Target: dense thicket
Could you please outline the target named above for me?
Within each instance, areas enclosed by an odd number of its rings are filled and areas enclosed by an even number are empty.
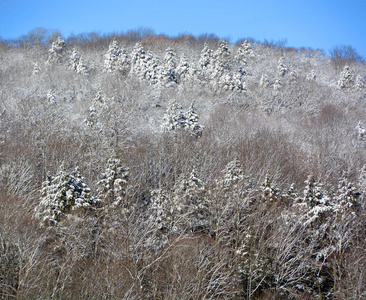
[[[366,297],[365,197],[366,193],[365,64],[352,47],[336,47],[331,57],[318,50],[286,48],[282,42],[258,42],[251,39],[241,40],[234,45],[213,35],[168,37],[145,30],[103,36],[95,33],[63,38],[57,33],[38,28],[15,41],[0,41],[0,293],[3,298],[124,299],[362,299]]]

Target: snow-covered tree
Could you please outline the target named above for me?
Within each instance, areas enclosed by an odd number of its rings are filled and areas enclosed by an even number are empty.
[[[228,42],[222,39],[222,40],[219,41],[218,49],[213,53],[214,58],[222,61],[226,61],[230,58],[231,54],[229,50],[229,46]]]
[[[163,132],[168,132],[176,130],[182,129],[186,130],[194,136],[200,137],[202,134],[204,126],[198,124],[199,118],[196,112],[193,102],[191,105],[187,113],[184,112],[182,106],[176,103],[177,102],[172,102],[169,106],[163,118],[163,122],[161,128]]]
[[[168,132],[173,131],[179,129],[184,129],[187,125],[187,119],[183,110],[182,106],[177,103],[173,101],[174,102],[170,103],[165,114],[164,113],[163,122],[161,128],[163,132]]]
[[[342,176],[338,183],[338,189],[336,199],[336,204],[342,209],[344,209],[355,208],[359,197],[360,197],[361,193],[353,183],[349,181],[347,172],[343,172]]]
[[[355,83],[354,78],[354,74],[350,71],[349,66],[346,65],[340,75],[340,78],[337,83],[338,87],[341,89],[351,88],[354,84]]]
[[[273,85],[272,85],[274,90],[277,90],[281,89],[282,85],[283,86],[282,82],[280,78],[276,78],[273,83]]]
[[[159,59],[153,52],[149,50],[146,55],[145,58],[140,66],[140,79],[142,80],[146,80],[151,84],[155,84],[159,82],[159,80],[163,80],[160,82],[164,82],[164,81],[161,74],[162,73]]]
[[[124,167],[120,159],[114,158],[110,158],[107,163],[107,167],[104,173],[102,173],[101,179],[97,184],[99,187],[97,193],[98,193],[98,197],[102,203],[107,209],[112,209],[118,206],[128,207],[127,203],[124,203],[124,198],[126,194],[126,190],[129,176],[129,168]]]
[[[222,179],[219,183],[225,188],[223,189],[228,189],[239,182],[245,178],[244,175],[244,170],[242,165],[240,161],[236,158],[235,159],[229,162],[226,166],[222,172],[224,175]]]
[[[319,204],[321,204],[326,203],[329,199],[322,191],[322,184],[320,184],[317,180],[316,182],[315,176],[311,175],[310,174],[305,182],[306,185],[304,191],[304,196],[303,201],[311,208]]]
[[[190,77],[191,73],[191,68],[189,64],[185,55],[183,54],[178,65],[176,70],[177,78],[178,83],[186,82]]]
[[[194,136],[201,136],[203,132],[204,126],[198,124],[199,118],[198,114],[196,112],[194,105],[194,103],[192,103],[186,115],[187,120],[186,121],[186,126]]]
[[[365,82],[363,78],[359,73],[356,77],[355,84],[355,88],[359,89],[363,89],[365,86]]]
[[[248,62],[248,60],[252,59],[255,55],[251,45],[246,39],[240,46],[237,51],[235,55],[235,59],[239,62],[239,64],[246,66]]]
[[[206,196],[206,190],[202,180],[199,179],[197,172],[194,170],[187,176],[181,176],[178,180],[175,186],[174,191],[173,202],[178,204],[185,224],[181,224],[191,231],[196,232],[208,232],[210,227],[209,221],[210,211],[210,204]]]
[[[144,73],[145,67],[144,67],[146,60],[146,52],[140,43],[136,43],[131,52],[131,75],[136,76],[140,78],[144,78]]]
[[[203,50],[202,48],[201,54],[199,59],[198,64],[201,69],[204,72],[210,67],[213,59],[213,50],[209,48],[207,44],[205,44]]]
[[[65,47],[66,47],[65,40],[64,40],[59,36],[51,45],[51,49],[49,49],[49,55],[47,63],[58,63],[62,62],[63,54]]]
[[[160,69],[160,76],[159,80],[161,85],[166,86],[171,86],[177,83],[177,78],[176,69],[177,65],[176,60],[176,56],[175,52],[171,49],[167,48],[166,51],[165,56],[163,60],[163,63]]]
[[[99,200],[91,196],[91,189],[85,184],[84,179],[80,174],[78,168],[71,172],[67,172],[62,165],[59,172],[56,176],[47,175],[47,179],[42,185],[40,202],[35,209],[36,216],[40,218],[42,222],[53,224],[57,224],[63,220],[69,213],[80,211],[85,214],[95,209],[100,204]]]
[[[317,77],[316,72],[315,74],[315,70],[311,70],[311,71],[306,77],[307,80],[311,81],[315,81]]]
[[[107,53],[103,56],[105,57],[104,62],[104,71],[107,72],[113,72],[117,70],[118,70],[118,65],[119,57],[122,51],[121,50],[119,46],[119,43],[114,39],[110,44]]]
[[[358,140],[360,141],[364,141],[366,137],[366,129],[361,122],[362,121],[359,121],[357,127],[356,127],[358,135]]]
[[[89,75],[88,74],[88,69],[84,62],[82,57],[79,51],[75,48],[74,48],[71,54],[70,59],[70,66],[71,70],[72,70],[79,74],[79,73],[85,76]]]
[[[94,105],[92,105],[89,109],[89,113],[87,117],[84,121],[87,126],[91,128],[90,129],[98,131],[102,130],[101,129],[101,125],[99,121],[98,120],[98,115],[96,109]]]
[[[284,58],[282,57],[280,57],[280,58],[277,65],[277,70],[279,77],[284,77],[287,72],[288,72],[288,68],[285,64],[284,62]]]
[[[51,90],[49,90],[47,94],[47,101],[51,104],[55,104],[56,102],[56,96],[55,96],[53,91]]]
[[[262,87],[268,87],[270,84],[268,77],[268,75],[263,73],[260,79],[259,85]]]
[[[280,190],[273,186],[272,177],[267,173],[264,181],[261,188],[262,190],[262,195],[265,200],[273,202],[274,201],[278,201],[281,197],[281,195]]]
[[[32,74],[35,75],[39,75],[41,71],[41,70],[38,63],[36,62],[34,65]]]

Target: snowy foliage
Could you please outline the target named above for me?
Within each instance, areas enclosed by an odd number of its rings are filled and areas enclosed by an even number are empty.
[[[254,57],[255,55],[251,45],[246,39],[240,46],[237,51],[235,57],[235,58],[239,63],[240,64],[245,66],[246,64],[247,66],[248,61]]]
[[[279,77],[284,77],[287,72],[288,72],[288,68],[284,63],[284,59],[285,58],[281,57],[278,62],[277,69]]]
[[[163,122],[160,129],[164,132],[169,132],[177,130],[182,129],[189,131],[192,135],[197,136],[201,136],[203,131],[203,126],[198,124],[199,118],[195,110],[193,102],[191,105],[187,113],[184,112],[182,106],[176,103],[177,102],[172,102],[169,106],[163,118]]]
[[[358,136],[358,140],[360,141],[364,141],[366,137],[366,129],[362,124],[360,120],[356,128],[357,130]]]
[[[220,182],[221,185],[225,188],[229,188],[236,184],[240,181],[244,179],[244,170],[242,165],[238,159],[237,158],[228,163],[222,172],[223,174],[223,178]]]
[[[358,89],[363,89],[365,87],[365,83],[363,78],[359,73],[356,77],[355,83],[355,87]]]
[[[349,66],[346,65],[340,75],[340,79],[338,80],[337,84],[340,89],[344,89],[348,88],[353,87],[354,83],[354,76],[352,72],[350,71]]]
[[[39,75],[41,71],[41,70],[38,63],[36,62],[34,65],[32,74],[35,75]]]
[[[176,67],[177,67],[176,59],[176,55],[174,51],[172,49],[168,49],[164,52],[166,52],[161,68],[159,82],[164,86],[169,86],[173,85],[178,82],[177,81]]]
[[[315,81],[317,77],[316,72],[315,74],[315,70],[311,70],[311,71],[306,77],[307,80],[311,81]]]
[[[36,215],[40,218],[42,222],[49,224],[57,224],[63,220],[69,213],[81,211],[82,215],[94,210],[99,203],[99,200],[90,195],[91,191],[84,181],[84,179],[80,174],[78,168],[71,172],[67,172],[62,165],[60,170],[56,176],[47,175],[47,179],[43,182],[42,186],[40,202],[35,209]]]
[[[66,46],[65,41],[60,37],[58,37],[51,45],[51,49],[49,49],[49,55],[47,63],[60,63],[62,62],[64,50]]]
[[[51,104],[55,104],[56,102],[56,97],[53,92],[52,90],[49,90],[47,94],[47,101]]]
[[[128,206],[127,203],[124,203],[124,196],[126,195],[126,191],[129,175],[129,169],[123,166],[120,159],[112,158],[108,160],[107,165],[105,172],[101,174],[102,179],[98,183],[98,197],[103,204],[107,209],[112,209],[118,206]]]
[[[88,67],[86,66],[82,57],[78,50],[75,48],[74,48],[71,55],[70,60],[70,68],[75,72],[82,75],[87,76],[88,74]]]
[[[119,43],[115,40],[113,40],[110,44],[107,52],[104,57],[105,57],[104,64],[104,71],[107,72],[113,72],[119,69],[118,68],[119,57],[122,51],[121,50],[119,46]]]
[[[206,196],[206,190],[202,180],[199,179],[197,172],[194,170],[187,176],[181,176],[175,186],[174,191],[173,202],[176,203],[179,208],[180,212],[183,217],[182,224],[184,228],[188,228],[190,231],[197,232],[208,232],[210,227],[209,221],[210,209],[210,204]]]
[[[262,184],[262,190],[263,198],[267,201],[276,201],[280,199],[281,198],[281,194],[279,189],[274,186],[272,182],[272,177],[268,174],[266,174],[264,182]]]
[[[268,87],[270,84],[268,77],[268,75],[263,73],[261,76],[259,84],[262,87]]]

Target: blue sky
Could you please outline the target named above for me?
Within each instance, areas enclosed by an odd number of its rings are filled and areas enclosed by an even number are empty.
[[[57,29],[66,37],[72,33],[76,34],[95,31],[100,33],[121,32],[142,27],[150,28],[159,34],[176,35],[180,33],[190,33],[197,35],[204,33],[213,33],[221,37],[230,37],[233,43],[239,38],[252,37],[258,40],[277,40],[287,39],[288,46],[320,48],[329,51],[333,46],[343,44],[352,46],[366,59],[366,0],[240,0],[219,1],[215,0],[173,0],[167,1],[155,0],[106,0],[102,1],[82,0],[0,0],[0,36],[4,39],[16,38],[37,27],[41,27],[52,30]]]

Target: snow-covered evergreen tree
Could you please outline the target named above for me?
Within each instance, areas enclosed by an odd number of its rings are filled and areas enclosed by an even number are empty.
[[[224,175],[222,180],[220,180],[220,185],[221,185],[226,189],[227,189],[238,183],[240,181],[244,179],[244,170],[242,165],[240,161],[236,158],[234,160],[229,162],[226,166],[222,172]]]
[[[262,87],[268,87],[270,84],[268,77],[268,75],[263,73],[261,76],[259,84]]]
[[[107,72],[113,72],[117,70],[118,70],[118,65],[119,57],[122,51],[121,50],[119,46],[119,44],[114,38],[113,41],[110,43],[109,48],[107,52],[104,56],[105,57],[104,62],[104,71]]]
[[[188,81],[188,80],[191,76],[191,69],[189,64],[185,55],[183,54],[178,65],[176,70],[177,78],[177,82],[180,83]]]
[[[104,206],[108,209],[112,209],[118,206],[127,207],[128,203],[124,203],[124,198],[126,194],[126,190],[129,176],[129,168],[124,167],[120,159],[114,158],[108,159],[106,171],[101,175],[101,180],[97,184],[99,187],[97,193],[98,193],[98,197]]]
[[[92,130],[101,132],[101,125],[98,119],[98,115],[96,109],[94,105],[92,105],[89,109],[89,113],[87,117],[84,121],[87,126]]]
[[[201,69],[204,69],[208,67],[211,63],[213,56],[213,50],[209,48],[207,44],[205,44],[204,47],[201,52],[200,58],[198,62],[199,65]]]
[[[262,195],[264,199],[264,200],[273,202],[274,201],[278,201],[281,197],[281,195],[280,190],[275,187],[274,186],[272,182],[272,177],[267,173],[264,181],[262,184]]]
[[[36,62],[34,65],[32,74],[35,75],[39,75],[41,71],[41,70],[38,63]]]
[[[161,68],[159,59],[153,52],[149,50],[146,55],[145,58],[140,66],[140,79],[142,80],[146,80],[151,84],[155,84],[159,82],[162,78],[161,77]]]
[[[246,39],[240,46],[237,51],[235,55],[235,59],[239,62],[239,64],[246,66],[248,62],[250,59],[254,58],[255,55],[251,45]]]
[[[322,184],[321,184],[317,181],[313,175],[309,175],[306,181],[305,182],[306,185],[304,191],[304,197],[303,201],[311,208],[319,204],[323,204],[329,200],[327,196],[322,192]]]
[[[178,204],[182,216],[185,224],[181,224],[191,231],[198,232],[208,232],[210,227],[209,221],[210,209],[210,205],[208,200],[206,196],[206,192],[205,187],[203,183],[199,178],[197,173],[194,169],[188,176],[182,176],[175,185],[174,192],[173,202]]]
[[[342,176],[338,183],[338,189],[336,199],[336,204],[342,209],[346,209],[353,208],[353,210],[356,206],[357,201],[361,194],[353,183],[349,181],[347,172],[343,172]]]
[[[49,49],[49,56],[47,62],[48,63],[58,63],[62,62],[63,57],[63,53],[66,46],[65,41],[59,36],[51,45],[51,49]]]
[[[186,115],[187,120],[186,121],[186,126],[194,136],[201,136],[203,132],[204,126],[198,124],[199,118],[198,114],[196,112],[194,105],[194,103],[192,103]]]
[[[365,82],[363,78],[359,73],[356,77],[355,84],[355,88],[359,89],[363,89],[365,86]]]
[[[284,58],[282,57],[281,57],[278,62],[277,68],[278,76],[280,77],[284,77],[287,72],[288,72],[288,68],[285,64],[284,62]]]
[[[340,75],[340,78],[337,83],[337,86],[341,89],[351,88],[354,84],[355,83],[354,79],[354,75],[350,70],[348,65],[346,65]]]
[[[51,224],[57,224],[63,220],[68,214],[74,211],[80,211],[84,214],[96,208],[100,202],[99,200],[91,196],[91,189],[85,184],[84,179],[80,174],[78,168],[71,172],[67,172],[62,165],[60,170],[56,176],[47,175],[47,179],[42,186],[40,202],[35,209],[35,213],[43,222]]]
[[[83,59],[79,51],[75,48],[74,48],[71,54],[70,59],[70,68],[77,73],[86,76],[88,75],[88,68],[85,64]]]
[[[187,117],[186,117],[184,112],[182,106],[177,103],[173,101],[174,102],[170,103],[165,114],[164,113],[163,122],[161,128],[163,132],[168,132],[173,131],[179,129],[184,129],[187,125]]]
[[[162,66],[161,65],[160,72],[160,76],[159,80],[161,85],[166,86],[171,86],[177,83],[177,78],[176,69],[177,65],[176,60],[176,56],[175,52],[171,49],[167,48],[166,51]]]
[[[306,77],[307,80],[311,81],[315,81],[317,77],[316,72],[315,74],[315,70],[311,70],[311,71]]]
[[[198,137],[201,136],[204,128],[203,126],[198,124],[199,117],[196,111],[193,102],[191,105],[187,113],[184,112],[182,106],[176,103],[177,102],[172,102],[169,106],[163,118],[163,122],[160,129],[164,132],[168,132],[181,129],[187,130],[191,134]]]
[[[364,141],[366,137],[366,129],[361,122],[362,121],[359,121],[357,127],[356,127],[358,135],[358,140],[360,141]]]
[[[49,90],[47,94],[47,101],[51,104],[55,104],[56,102],[56,97],[53,92],[52,90]]]

